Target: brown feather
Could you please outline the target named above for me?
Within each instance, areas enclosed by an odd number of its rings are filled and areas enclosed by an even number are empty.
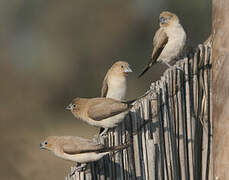
[[[107,73],[104,79],[103,84],[101,91],[101,97],[106,97],[107,95],[108,90],[107,77],[108,76]]]
[[[62,147],[63,147],[63,152],[69,154],[76,154],[90,152],[98,152],[103,149],[104,149],[104,145],[99,144],[95,143],[91,140],[78,137],[71,137],[71,139],[70,139],[64,143]]]
[[[154,49],[153,50],[151,58],[152,56],[152,63],[154,64],[160,55],[161,53],[168,41],[168,37],[162,28],[160,28],[155,34],[153,42]]]
[[[144,73],[148,71],[151,66],[156,63],[157,60],[165,46],[168,41],[168,37],[164,31],[163,28],[159,28],[155,34],[153,41],[153,47],[154,47],[150,61],[148,63],[143,70],[139,75],[138,77],[141,77]]]
[[[113,116],[121,113],[126,111],[130,109],[131,105],[127,104],[129,103],[123,103],[109,98],[103,99],[105,98],[92,98],[88,103],[89,106],[88,111],[88,115],[91,119],[99,121]]]

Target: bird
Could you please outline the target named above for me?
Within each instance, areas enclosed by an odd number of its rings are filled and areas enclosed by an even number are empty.
[[[103,84],[101,90],[101,97],[111,98],[120,101],[125,99],[127,87],[127,79],[128,73],[133,72],[128,63],[124,61],[118,61],[114,63],[108,71],[103,81]]]
[[[127,78],[129,73],[133,72],[128,63],[128,62],[120,60],[114,63],[107,72],[103,81],[102,87],[101,90],[101,97],[111,98],[116,100],[120,101],[124,100],[126,96],[127,86]],[[99,134],[102,134],[105,129],[103,128],[101,128]]]
[[[94,140],[84,138],[76,136],[48,136],[44,141],[40,143],[40,149],[43,149],[51,151],[54,155],[60,158],[67,160],[72,161],[77,163],[76,167],[70,176],[72,176],[77,171],[81,170],[85,167],[88,162],[91,162],[96,161],[100,159],[111,152],[118,151],[126,148],[130,145],[127,143],[122,145],[110,147],[107,147],[94,141]],[[78,163],[82,163],[79,167]]]
[[[75,117],[93,126],[102,127],[106,129],[99,135],[102,136],[107,132],[108,128],[112,128],[118,126],[118,125],[125,117],[126,116],[133,105],[131,104],[136,100],[126,101],[119,101],[109,98],[100,97],[94,98],[82,98],[76,97],[78,98],[73,99],[71,103],[65,109],[70,110]]]
[[[167,11],[163,11],[160,15],[159,19],[160,23],[160,28],[157,30],[153,39],[153,50],[152,55],[150,60],[138,77],[140,78],[145,72],[147,72],[152,65],[158,62],[161,62],[165,64],[169,67],[172,67],[169,63],[180,55],[185,45],[186,39],[186,34],[181,24],[180,24],[178,16],[175,14]]]

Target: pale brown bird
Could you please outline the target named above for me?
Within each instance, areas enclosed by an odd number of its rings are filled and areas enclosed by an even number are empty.
[[[114,63],[108,71],[103,81],[103,83],[101,91],[101,97],[111,98],[117,100],[121,101],[125,99],[126,95],[127,87],[127,78],[129,73],[133,71],[132,70],[127,62],[123,61],[118,61]],[[104,128],[101,128],[100,130],[100,134],[103,134]]]
[[[139,75],[138,77],[141,77],[144,73],[148,71],[151,66],[157,62],[162,62],[166,64],[167,66],[172,67],[169,63],[177,57],[179,56],[183,49],[186,41],[186,34],[182,26],[179,22],[179,18],[174,14],[170,12],[166,11],[165,11],[160,14],[159,20],[160,22],[160,27],[155,34],[153,41],[153,47],[154,47],[151,58],[148,64],[147,65]]]
[[[85,163],[86,163],[99,160],[100,159],[111,152],[121,150],[128,147],[128,145],[129,144],[112,147],[107,147],[92,140],[83,138],[82,137],[72,136],[50,136],[46,138],[46,140],[41,143],[40,144],[40,149],[45,149],[50,151],[56,156],[61,158],[79,163],[83,163],[81,166],[76,167],[76,169],[72,172],[71,176],[72,175],[78,170],[80,170],[87,165]]]
[[[125,102],[118,101],[110,98],[75,98],[66,108],[66,109],[71,111],[76,118],[81,120],[91,125],[105,128],[105,129],[101,135],[100,133],[101,136],[105,133],[107,132],[108,128],[112,128],[118,125],[125,117],[128,113],[131,107],[132,107],[131,103],[136,100]]]
[[[114,63],[108,71],[104,79],[101,91],[101,97],[105,97],[110,98],[121,101],[125,99],[127,87],[127,79],[128,73],[132,72],[132,71],[129,64],[127,62],[123,61],[116,61],[118,62]]]

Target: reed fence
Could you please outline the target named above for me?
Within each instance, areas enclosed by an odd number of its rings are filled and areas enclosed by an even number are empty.
[[[123,123],[118,127],[110,130],[105,144],[109,146],[116,146],[128,142],[132,142],[129,148],[105,157],[97,162],[89,163],[89,167],[86,171],[78,172],[71,177],[67,176],[65,180],[88,180],[92,179],[99,180],[186,180],[204,180],[213,179],[212,162],[212,124],[211,81],[212,74],[211,71],[211,47],[204,45],[200,45],[192,57],[180,60],[171,68],[165,71],[161,79],[151,84],[150,89],[145,97],[138,100]]]

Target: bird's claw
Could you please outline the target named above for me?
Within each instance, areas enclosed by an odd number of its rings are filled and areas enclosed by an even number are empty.
[[[175,69],[179,70],[183,72],[183,69],[181,67],[175,66]]]
[[[101,133],[99,136],[104,139],[108,137],[108,135],[106,131],[105,133]]]
[[[102,133],[101,133],[98,135],[102,138],[107,138],[109,136],[107,134],[108,128],[105,128]]]
[[[71,178],[76,172],[85,171],[86,170],[86,166],[79,166],[75,167],[75,168],[71,174],[70,175]]]
[[[70,175],[71,178],[75,173],[79,171],[79,167],[76,167],[72,172]]]

